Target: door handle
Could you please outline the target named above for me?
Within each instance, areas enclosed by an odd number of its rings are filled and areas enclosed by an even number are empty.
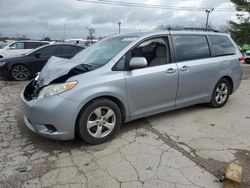
[[[168,68],[170,69],[167,69],[166,73],[169,74],[175,73],[176,71],[176,69],[172,68]]]
[[[185,65],[179,69],[181,70],[179,71],[188,71],[189,69],[189,67]]]

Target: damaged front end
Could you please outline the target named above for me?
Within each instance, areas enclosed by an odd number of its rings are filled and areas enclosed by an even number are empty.
[[[93,66],[92,65],[84,64],[79,64],[71,63],[70,60],[56,57],[51,57],[40,73],[38,73],[37,77],[31,81],[29,83],[26,87],[24,91],[24,95],[25,99],[29,101],[32,100],[39,98],[39,94],[44,88],[53,84],[57,84],[64,83],[71,77],[80,74],[93,70]]]

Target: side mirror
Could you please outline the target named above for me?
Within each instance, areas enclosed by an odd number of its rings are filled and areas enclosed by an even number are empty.
[[[129,63],[129,67],[132,69],[140,68],[144,68],[147,67],[148,64],[146,58],[142,57],[135,57],[131,59]]]
[[[36,58],[40,58],[41,54],[42,53],[35,53],[34,55]]]

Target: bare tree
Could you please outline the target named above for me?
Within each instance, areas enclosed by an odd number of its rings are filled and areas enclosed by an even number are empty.
[[[87,30],[89,34],[90,35],[86,38],[89,39],[90,39],[91,45],[94,38],[95,30],[95,29],[91,27],[86,27]]]

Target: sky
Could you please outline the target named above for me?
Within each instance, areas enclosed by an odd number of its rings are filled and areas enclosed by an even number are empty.
[[[97,4],[72,0],[0,0],[0,35],[5,36],[20,36],[24,35],[31,38],[38,39],[47,36],[53,39],[80,38],[85,38],[88,34],[86,27],[92,27],[96,31],[95,36],[110,36],[118,33],[118,22],[121,21],[121,33],[152,30],[161,24],[168,25],[176,25],[186,27],[204,27],[206,20],[206,15],[205,11],[196,11],[171,9],[147,8],[132,7],[109,5]],[[227,24],[228,20],[236,20],[236,12],[232,3],[228,0],[112,0],[115,1],[121,1],[133,3],[141,3],[179,7],[215,8],[210,16],[209,23],[214,27],[218,28]],[[221,11],[222,9],[227,11]]]

